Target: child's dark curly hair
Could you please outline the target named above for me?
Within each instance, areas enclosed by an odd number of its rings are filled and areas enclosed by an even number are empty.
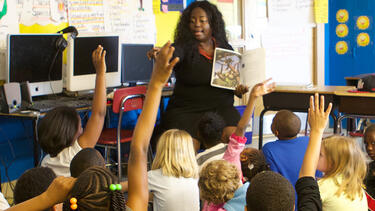
[[[209,148],[216,145],[217,144],[221,143],[221,139],[223,131],[225,127],[225,123],[223,118],[217,114],[212,112],[206,112],[201,118],[198,123],[198,135],[201,142],[204,146],[205,148]]]
[[[262,152],[263,151],[257,150],[259,149],[252,148],[248,147],[250,148],[245,148],[241,153],[240,155],[241,167],[242,172],[244,177],[249,181],[257,174],[263,171],[270,170],[270,168]]]
[[[112,192],[109,188],[111,184],[115,184],[119,183],[117,177],[112,174],[109,170],[104,167],[98,166],[94,166],[84,171],[77,179],[71,191],[71,195],[69,199],[66,200],[63,205],[63,210],[66,211],[70,210],[70,198],[73,197],[77,199],[77,204],[78,206],[77,211],[87,211],[91,210],[102,211],[125,211],[125,201],[123,193],[117,190]]]
[[[175,44],[180,45],[190,45],[198,41],[194,37],[189,27],[192,10],[198,7],[201,8],[206,12],[209,22],[210,27],[212,31],[212,35],[216,40],[219,44],[226,45],[228,43],[225,31],[225,24],[221,13],[216,6],[212,4],[207,1],[195,1],[188,6],[183,12],[180,18],[175,31],[174,40]]]

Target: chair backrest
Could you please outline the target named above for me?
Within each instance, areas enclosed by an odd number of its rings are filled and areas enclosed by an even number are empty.
[[[136,86],[132,87],[129,87],[117,89],[114,93],[112,109],[114,113],[118,113],[121,109],[121,104],[123,100],[127,97],[133,96],[136,95],[136,97],[132,98],[126,100],[123,107],[123,111],[129,111],[133,110],[142,109],[144,97],[147,89],[146,86]],[[139,96],[137,98],[137,95],[141,95]]]

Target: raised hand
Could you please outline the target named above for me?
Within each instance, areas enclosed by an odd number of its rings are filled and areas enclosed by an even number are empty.
[[[238,85],[235,89],[234,93],[236,96],[240,96],[248,92],[249,91],[249,87],[245,85],[239,84],[241,85]]]
[[[96,70],[97,75],[98,74],[101,73],[105,73],[106,71],[106,65],[105,58],[106,52],[101,45],[97,45],[99,46],[94,50],[92,54],[92,58],[93,64]]]
[[[171,47],[171,44],[169,40],[160,50],[158,54],[156,55],[154,67],[152,75],[151,80],[154,83],[162,83],[163,85],[166,83],[172,72],[172,70],[175,65],[179,60],[178,56],[171,61],[170,61],[173,55],[174,49],[174,47]]]
[[[71,190],[75,183],[76,179],[77,178],[60,176],[56,178],[52,181],[52,182],[48,188],[43,194],[45,194],[48,198],[52,204],[57,204],[63,202],[68,196]]]
[[[308,111],[308,120],[310,127],[312,131],[314,130],[318,132],[323,133],[324,130],[327,124],[332,107],[332,103],[329,104],[327,109],[328,110],[324,111],[324,96],[320,96],[320,103],[319,100],[319,94],[315,92],[315,97],[313,96],[310,97],[310,107]]]
[[[149,60],[156,58],[157,55],[160,50],[160,48],[156,47],[153,48],[147,52],[147,56]]]
[[[275,86],[275,82],[269,83],[267,83],[273,79],[271,78],[268,79],[262,82],[255,85],[252,89],[250,95],[253,97],[257,97],[262,96],[271,92],[274,91]]]

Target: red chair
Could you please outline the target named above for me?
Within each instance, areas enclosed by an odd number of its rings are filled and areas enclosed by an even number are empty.
[[[129,130],[121,129],[122,118],[124,112],[140,109],[142,109],[146,92],[146,86],[136,86],[132,87],[121,88],[114,91],[113,103],[112,108],[113,113],[119,114],[117,128],[104,128],[98,141],[96,146],[103,147],[105,151],[105,155],[106,163],[108,164],[110,163],[109,154],[109,149],[117,149],[117,156],[118,176],[121,180],[121,143],[126,143],[132,141],[133,130]],[[152,160],[152,155],[151,148],[149,148],[149,159]]]

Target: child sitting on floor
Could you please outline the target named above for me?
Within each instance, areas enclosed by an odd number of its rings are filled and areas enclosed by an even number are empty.
[[[338,136],[332,136],[324,139],[323,138],[317,170],[324,172],[324,176],[318,182],[324,211],[339,210],[342,211],[348,210],[367,211],[367,201],[365,193],[362,187],[364,178],[365,178],[367,168],[364,154],[354,139],[348,137]]]
[[[38,167],[27,170],[18,179],[14,189],[14,203],[19,204],[30,199],[35,197],[45,192],[52,182],[56,177],[56,175],[53,170],[47,167]],[[61,210],[62,206],[61,205],[55,205],[47,210]]]
[[[85,130],[82,133],[81,120],[78,114],[74,108],[66,107],[58,107],[48,112],[43,119],[41,119],[38,129],[38,139],[42,149],[47,154],[42,161],[41,166],[45,167],[49,167],[55,172],[57,176],[70,176],[70,172],[69,169],[71,160],[81,149],[95,146],[101,133],[106,112],[106,93],[105,78],[106,66],[105,59],[106,51],[99,45],[96,50],[92,53],[92,58],[96,72],[96,82],[92,108],[92,113],[87,123]]]
[[[309,117],[308,117],[311,130],[310,135],[310,141],[304,157],[298,180],[295,186],[298,197],[298,210],[303,211],[307,210],[312,211],[322,211],[322,206],[318,185],[315,179],[315,175],[319,157],[320,145],[323,133],[328,121],[329,114],[332,108],[332,104],[329,105],[326,111],[324,111],[324,97],[322,96],[319,105],[319,99],[318,94],[315,94],[315,100],[313,96],[310,99]],[[289,211],[294,210],[294,190],[289,181],[277,173],[269,171],[265,171],[255,176],[251,181],[251,185],[248,189],[246,199],[247,204],[245,210],[257,210],[280,211]]]
[[[271,170],[276,172],[288,179],[293,186],[295,185],[298,178],[299,173],[303,160],[306,149],[309,141],[309,137],[305,136],[297,137],[298,133],[300,132],[301,122],[298,116],[292,112],[288,110],[279,110],[273,119],[271,127],[272,133],[279,139],[272,142],[267,143],[263,146],[262,150],[266,159],[270,166]],[[317,172],[317,177],[321,177],[321,173]],[[297,196],[295,205],[297,205]]]
[[[153,196],[153,206],[155,211],[156,211],[193,210],[199,211],[199,191],[197,183],[198,181],[198,168],[195,157],[195,152],[192,137],[185,131],[174,129],[170,129],[163,133],[159,139],[155,158],[152,164],[151,171],[148,172],[148,177],[149,189]]]
[[[260,150],[254,148],[248,147],[250,148],[246,148],[241,152],[240,156],[241,166],[242,174],[243,172],[244,181],[249,181],[257,174],[263,171],[270,170],[270,168],[263,154]]]
[[[201,170],[198,184],[200,189],[201,197],[204,201],[205,199],[203,210],[205,211],[218,210],[237,210],[245,206],[245,193],[249,184],[249,183],[242,184],[241,180],[242,176],[240,160],[240,154],[244,148],[247,139],[244,136],[246,128],[250,120],[255,105],[255,101],[258,97],[273,91],[275,83],[267,84],[270,79],[265,81],[254,86],[251,91],[249,100],[245,110],[238,124],[234,133],[230,137],[229,143],[223,157],[224,160],[218,160],[207,163]]]

